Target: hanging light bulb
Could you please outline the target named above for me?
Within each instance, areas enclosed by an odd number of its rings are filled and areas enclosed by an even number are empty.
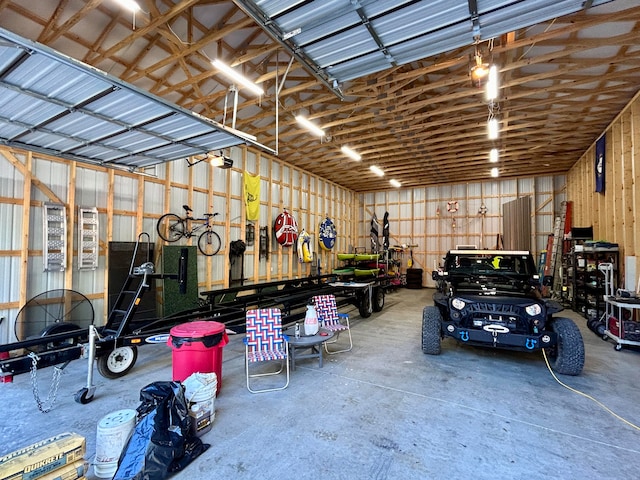
[[[497,167],[495,167],[491,169],[491,177],[496,178],[499,176],[499,171]]]
[[[497,163],[499,158],[499,153],[497,148],[493,148],[490,150],[490,154],[489,159],[491,163]]]

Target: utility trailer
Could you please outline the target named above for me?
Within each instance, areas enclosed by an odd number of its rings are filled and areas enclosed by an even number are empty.
[[[197,307],[162,318],[136,320],[135,313],[143,295],[150,291],[150,279],[170,279],[178,281],[180,286],[186,285],[187,248],[182,251],[176,275],[156,273],[147,248],[147,260],[138,266],[134,264],[141,238],[146,236],[149,243],[149,235],[143,232],[138,238],[131,262],[128,276],[117,298],[104,326],[83,328],[68,322],[54,323],[43,330],[39,336],[0,346],[0,353],[10,353],[9,358],[0,360],[0,375],[16,375],[51,366],[62,365],[61,370],[73,360],[88,358],[87,385],[75,394],[75,400],[84,405],[92,400],[95,390],[93,383],[93,369],[94,359],[101,376],[111,379],[122,377],[132,369],[137,359],[137,348],[142,345],[166,343],[172,327],[195,320],[214,320],[224,324],[229,333],[244,333],[246,311],[250,309],[274,307],[282,309],[284,326],[304,318],[307,304],[313,295],[334,294],[339,306],[350,304],[355,305],[363,318],[369,317],[373,311],[381,311],[384,305],[385,284],[378,279],[363,282],[344,279],[331,274],[255,284],[203,292]]]

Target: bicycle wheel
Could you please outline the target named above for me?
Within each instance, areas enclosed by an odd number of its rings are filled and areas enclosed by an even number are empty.
[[[205,231],[199,236],[198,241],[198,247],[201,252],[205,255],[210,256],[217,254],[221,247],[221,240],[219,236],[216,232],[210,231]]]
[[[157,231],[161,239],[168,242],[174,242],[185,236],[185,232],[186,230],[184,221],[177,215],[169,213],[160,217],[157,224]]]

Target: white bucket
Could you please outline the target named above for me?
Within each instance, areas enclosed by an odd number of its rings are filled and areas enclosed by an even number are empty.
[[[101,419],[97,426],[96,449],[94,468],[94,473],[97,478],[112,478],[117,470],[117,466],[120,455],[129,437],[135,426],[137,413],[134,409],[122,409],[108,414]]]
[[[211,425],[215,417],[215,401],[217,386],[217,377],[215,373],[202,373],[196,372],[184,380],[183,384],[185,388],[185,397],[188,403],[189,410],[189,414],[192,418],[193,432],[197,435],[201,435],[207,432],[211,429]]]

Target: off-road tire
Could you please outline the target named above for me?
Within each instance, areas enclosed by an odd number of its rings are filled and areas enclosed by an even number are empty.
[[[441,325],[442,317],[438,308],[434,306],[427,306],[423,308],[422,331],[422,349],[423,353],[433,355],[439,355],[441,352]]]
[[[556,372],[565,375],[579,375],[583,368],[585,360],[585,350],[582,336],[578,327],[571,319],[563,317],[555,317],[551,324],[551,329],[556,333],[558,338],[556,346],[545,349],[551,368]]]

